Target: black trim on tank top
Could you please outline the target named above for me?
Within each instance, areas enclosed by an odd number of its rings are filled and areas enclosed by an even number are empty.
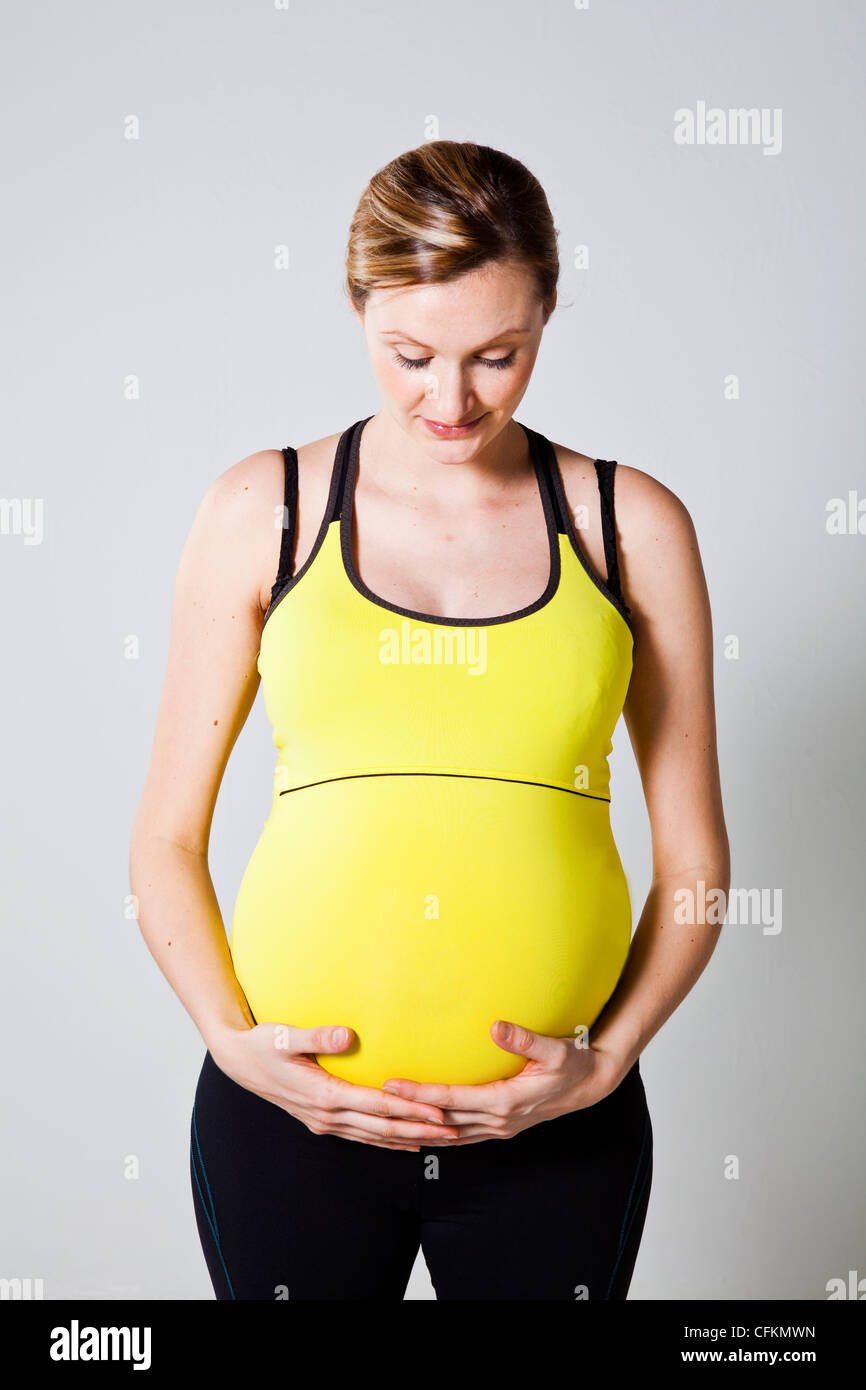
[[[269,607],[273,605],[275,596],[292,574],[297,516],[298,490],[298,462],[296,450],[291,446],[284,446],[282,450],[284,462],[284,493],[282,538],[276,579],[272,587]]]
[[[286,788],[279,792],[279,797],[295,791],[342,780],[348,780],[365,777],[384,776],[444,776],[465,777],[484,780],[495,780],[501,782],[537,786],[547,789],[560,791],[605,803],[609,803],[612,798],[599,796],[554,784],[527,779],[498,777],[492,774],[479,774],[458,772],[403,770],[398,769],[381,772],[366,772],[341,774],[306,784],[302,784],[297,787]]]
[[[351,526],[361,435],[372,414],[343,430],[336,447],[325,512],[310,554],[296,574],[290,574],[295,540],[298,493],[297,452],[292,446],[284,446],[285,478],[284,506],[288,507],[288,525],[283,531],[277,579],[272,587],[270,604],[263,617],[262,630],[277,606],[309,569],[321,548],[331,523],[339,520],[341,551],[345,573],[355,588],[372,603],[388,611],[433,624],[454,627],[485,627],[512,621],[540,610],[552,600],[559,588],[561,568],[558,534],[566,535],[577,558],[594,585],[615,608],[631,630],[630,610],[621,594],[616,543],[613,489],[616,461],[594,460],[600,497],[603,538],[608,584],[595,573],[582,551],[572,519],[556,454],[551,442],[543,434],[517,421],[527,437],[546,522],[550,555],[550,572],[547,586],[537,600],[522,609],[489,618],[452,618],[427,614],[387,602],[367,587],[356,570],[351,547]]]
[[[619,613],[631,631],[631,609],[625,604],[620,585],[616,548],[613,491],[613,480],[616,467],[616,461],[594,460],[599,493],[603,541],[608,580],[604,582],[595,572],[582,550],[569,506],[557,457],[552,444],[542,435],[550,463],[550,471],[560,517],[565,519],[564,530],[579,561],[593,583]]]
[[[332,484],[332,494],[329,498],[327,517],[328,524],[336,520],[341,520],[345,503],[346,478],[351,467],[351,460],[356,432],[361,432],[372,417],[371,415],[355,423],[346,430],[340,439],[334,465]]]
[[[271,602],[263,617],[262,630],[277,606],[309,569],[322,546],[330,524],[338,515],[337,507],[350,437],[355,425],[342,432],[336,448],[325,511],[319,530],[309,555],[295,575],[279,576],[272,590]],[[290,471],[287,460],[286,484],[288,489],[291,485]],[[295,450],[288,446],[294,458],[295,469],[297,465],[297,455]],[[290,527],[294,529],[296,518],[290,520]],[[297,503],[297,491],[294,495],[295,510]],[[287,490],[286,503],[291,500]],[[283,556],[281,547],[281,570]]]
[[[545,589],[535,601],[520,609],[491,617],[450,617],[429,614],[392,603],[375,594],[364,582],[356,569],[351,544],[351,527],[354,508],[354,495],[357,477],[361,435],[371,416],[355,424],[345,466],[345,477],[341,486],[340,517],[340,539],[344,568],[351,583],[369,601],[386,610],[427,623],[452,627],[486,627],[513,621],[538,611],[550,602],[559,588],[561,566],[555,503],[544,458],[543,437],[527,426],[520,424],[527,438],[546,525],[550,560],[549,576]]]
[[[625,605],[621,587],[615,525],[614,486],[617,465],[615,461],[596,459],[595,464],[600,496],[602,529],[607,577],[607,585],[629,614],[631,610]]]

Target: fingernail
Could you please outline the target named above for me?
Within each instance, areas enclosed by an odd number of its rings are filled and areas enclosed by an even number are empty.
[[[504,1021],[500,1020],[498,1022],[498,1027],[503,1041],[510,1041],[512,1029],[510,1024]]]
[[[338,1046],[344,1045],[348,1039],[348,1030],[344,1027],[339,1027],[333,1031],[332,1036],[333,1043]]]

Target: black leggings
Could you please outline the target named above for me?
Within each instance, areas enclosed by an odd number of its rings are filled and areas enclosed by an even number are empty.
[[[217,1300],[402,1300],[420,1245],[438,1300],[621,1300],[626,1298],[644,1225],[652,1177],[652,1127],[637,1062],[614,1092],[592,1107],[541,1122],[509,1138],[401,1152],[327,1134],[315,1135],[299,1119],[236,1083],[218,1068],[208,1051],[200,1073],[191,1120],[191,1181],[199,1234]]]

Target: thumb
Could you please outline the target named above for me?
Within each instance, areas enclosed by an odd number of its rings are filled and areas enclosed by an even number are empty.
[[[311,1028],[303,1028],[290,1025],[278,1025],[275,1031],[275,1044],[278,1049],[291,1054],[325,1054],[342,1052],[355,1039],[352,1030],[344,1026],[319,1026]]]
[[[542,1062],[552,1060],[558,1052],[557,1040],[531,1031],[519,1025],[498,1019],[491,1027],[491,1035],[495,1043],[503,1050]]]
[[[310,1041],[309,1051],[317,1053],[335,1053],[343,1051],[355,1038],[352,1030],[344,1026],[321,1026],[307,1031]]]

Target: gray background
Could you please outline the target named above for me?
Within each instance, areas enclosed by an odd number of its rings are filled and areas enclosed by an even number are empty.
[[[849,3],[659,0],[464,3],[190,3],[3,7],[3,179],[13,216],[2,234],[5,302],[3,497],[44,499],[43,542],[0,535],[6,677],[2,687],[4,1036],[1,1276],[44,1278],[46,1297],[212,1298],[188,1191],[188,1123],[203,1044],[126,914],[129,831],[146,769],[165,661],[174,571],[198,502],[213,478],[252,451],[330,434],[380,407],[363,340],[340,289],[349,217],[372,171],[432,135],[491,143],[524,160],[545,185],[560,234],[563,269],[558,306],[518,417],[570,447],[647,470],[679,494],[695,519],[710,588],[716,637],[719,744],[735,886],[783,891],[783,930],[728,926],[704,978],[642,1056],[656,1144],[654,1185],[632,1298],[825,1298],[827,1279],[865,1270],[863,1100],[864,557],[866,535],[827,535],[827,499],[866,492],[862,415],[863,9]],[[224,777],[209,857],[225,919],[270,804],[273,752],[260,694]],[[675,145],[672,113],[697,104],[782,108],[782,148]],[[627,735],[620,723],[613,760],[614,828],[639,914],[650,877],[648,823]],[[418,1260],[407,1297],[433,1297],[425,1266]],[[573,268],[575,245],[590,247],[590,270]],[[290,247],[290,270],[273,269],[278,243]],[[127,374],[139,376],[140,400],[123,398]],[[141,119],[140,140],[123,139],[128,115]],[[724,399],[726,375],[739,377],[740,399]],[[739,1180],[724,1178],[725,1156],[739,1157]],[[140,1178],[124,1179],[125,1156],[138,1156]],[[140,659],[124,659],[129,634],[140,640]],[[727,636],[739,639],[738,660],[723,655]]]

